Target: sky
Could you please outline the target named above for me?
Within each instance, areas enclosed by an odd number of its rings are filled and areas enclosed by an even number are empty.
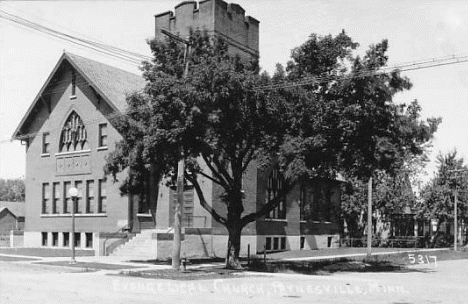
[[[315,33],[319,35],[338,34],[344,29],[360,45],[359,52],[363,53],[369,45],[377,43],[384,39],[389,39],[389,65],[399,64],[468,53],[468,1],[431,1],[427,0],[387,1],[360,0],[356,1],[332,0],[235,0],[248,14],[260,21],[260,63],[263,70],[273,72],[277,63],[285,64],[289,59],[291,50],[305,42],[310,34]],[[18,141],[9,141],[23,116],[41,88],[64,50],[139,74],[137,66],[37,32],[17,26],[0,18],[0,178],[19,178],[25,176],[25,147]],[[146,40],[154,36],[154,15],[173,9],[180,1],[6,1],[0,0],[0,9],[4,11],[69,34],[87,38],[145,55],[151,55]],[[412,89],[395,97],[395,101],[409,103],[416,98],[422,107],[423,118],[442,117],[443,121],[433,141],[430,156],[431,160],[422,179],[428,181],[436,169],[435,157],[439,153],[446,153],[455,149],[461,157],[468,161],[468,63],[457,64],[405,72],[414,85]]]

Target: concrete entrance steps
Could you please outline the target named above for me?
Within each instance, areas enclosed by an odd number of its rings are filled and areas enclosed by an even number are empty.
[[[152,236],[162,231],[154,229],[149,229],[147,230],[143,230],[129,241],[116,249],[109,256],[123,257],[131,259],[142,260],[147,260],[156,259],[158,256],[158,240]]]

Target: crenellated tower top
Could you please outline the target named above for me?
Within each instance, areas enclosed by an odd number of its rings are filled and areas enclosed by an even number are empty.
[[[232,3],[228,3],[222,0],[206,0],[198,2],[198,6],[196,1],[185,1],[175,6],[175,11],[169,11],[155,15],[155,35],[156,39],[163,39],[164,35],[160,32],[162,28],[183,38],[189,37],[190,29],[199,30],[205,30],[211,35],[216,35],[224,38],[228,43],[230,52],[238,55],[242,58],[246,60],[259,57],[259,21],[252,17],[245,15],[245,11],[240,5]]]

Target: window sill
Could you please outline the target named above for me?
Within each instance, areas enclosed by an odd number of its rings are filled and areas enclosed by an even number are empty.
[[[41,157],[45,158],[46,157],[50,157],[50,153],[43,153],[42,152]]]
[[[279,219],[265,218],[264,221],[280,222],[288,222],[288,220],[286,219]]]
[[[299,222],[304,223],[308,223],[321,224],[319,223],[326,224],[332,224],[332,222],[328,221],[312,221],[302,220]]]
[[[70,101],[71,100],[77,99],[77,96],[75,95],[71,95],[70,97]]]
[[[97,151],[103,151],[108,150],[108,147],[106,146],[101,146],[103,147],[99,147],[98,146]]]
[[[74,216],[77,217],[107,217],[107,213],[75,213]],[[72,216],[71,213],[66,213],[64,214],[42,214],[39,216],[46,218],[55,218],[66,217],[70,217]]]
[[[138,212],[137,217],[152,217],[152,215],[147,213],[139,213]]]
[[[89,149],[85,150],[75,151],[67,152],[63,152],[57,153],[55,154],[56,158],[58,156],[64,156],[73,155],[89,153],[92,151]]]

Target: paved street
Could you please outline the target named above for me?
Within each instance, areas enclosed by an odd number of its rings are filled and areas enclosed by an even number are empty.
[[[419,265],[411,267],[409,271],[370,273],[338,273],[308,276],[293,274],[263,274],[249,273],[247,277],[217,280],[179,281],[116,276],[120,270],[104,270],[89,272],[79,268],[60,267],[37,264],[33,261],[0,261],[1,274],[0,279],[1,303],[206,303],[231,303],[235,302],[280,303],[448,303],[466,303],[468,291],[468,260],[463,260],[440,262],[436,265]]]

